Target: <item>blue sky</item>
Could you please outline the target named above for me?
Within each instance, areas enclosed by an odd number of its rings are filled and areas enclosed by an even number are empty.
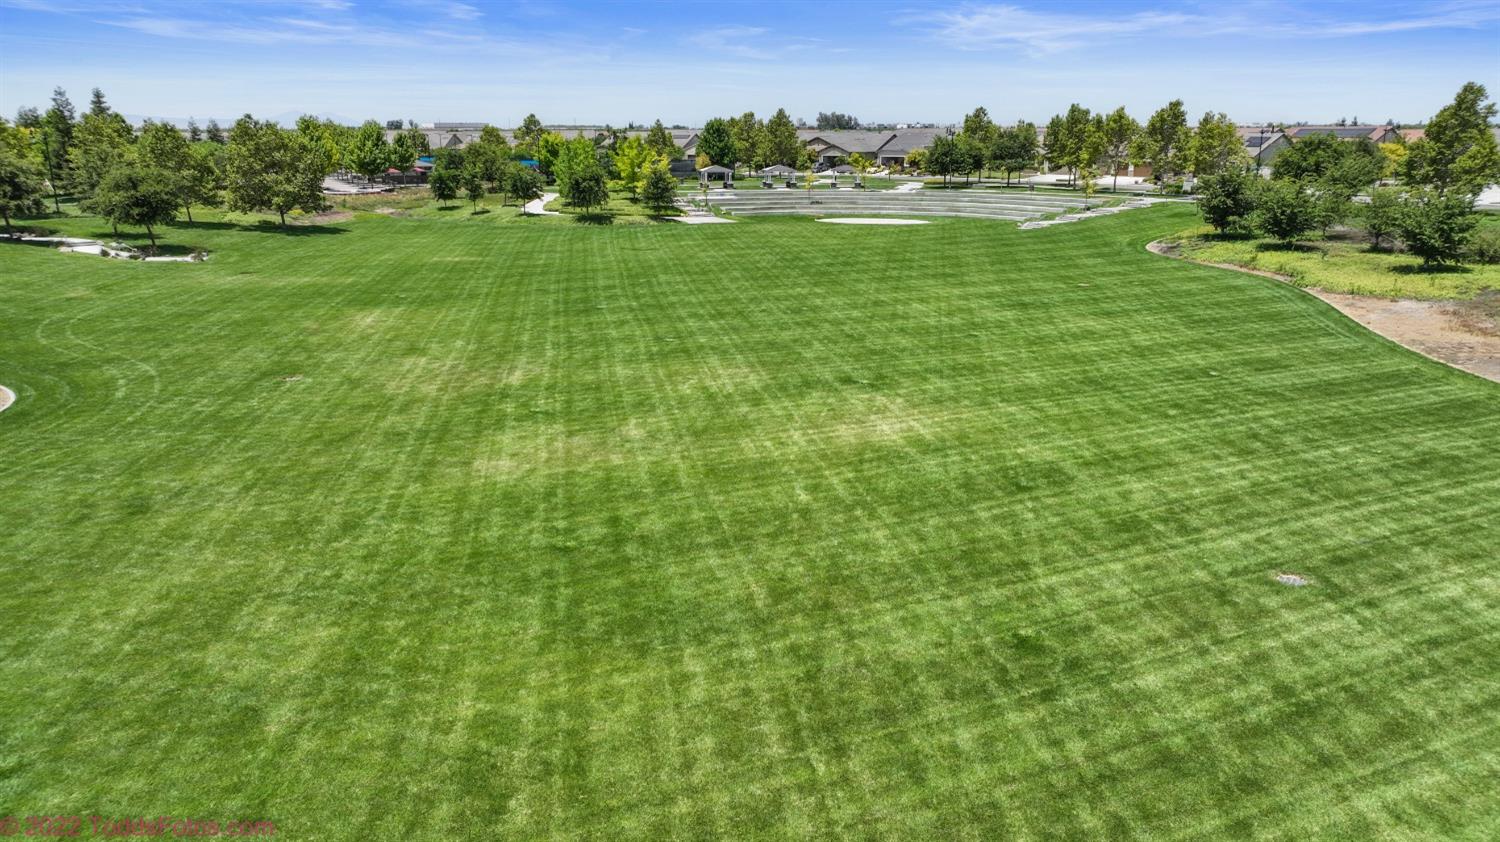
[[[0,0],[0,113],[10,116],[23,103],[44,106],[54,85],[63,85],[81,107],[93,86],[102,87],[117,110],[133,115],[229,119],[248,111],[267,118],[310,112],[350,119],[482,120],[510,126],[530,111],[549,122],[649,122],[700,124],[708,116],[785,108],[796,118],[836,109],[870,121],[954,121],[979,104],[999,120],[1043,120],[1075,100],[1095,109],[1124,105],[1141,118],[1171,98],[1183,98],[1191,114],[1224,110],[1237,120],[1422,120],[1447,101],[1465,80],[1481,81],[1500,97],[1500,0],[1437,2],[1076,2],[812,1],[715,3],[432,0]]]

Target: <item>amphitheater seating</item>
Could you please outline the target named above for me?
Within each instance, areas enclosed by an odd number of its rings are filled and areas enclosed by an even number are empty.
[[[908,192],[852,190],[848,191],[815,191],[810,195],[805,191],[745,191],[710,195],[708,202],[736,216],[773,215],[857,215],[943,216],[1005,220],[1018,222],[1080,209],[1085,204],[1081,198],[1066,196],[1051,196],[1026,193],[932,190],[917,190]]]

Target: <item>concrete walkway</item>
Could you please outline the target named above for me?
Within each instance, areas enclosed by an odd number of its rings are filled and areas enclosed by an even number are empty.
[[[526,203],[523,207],[523,212],[530,215],[562,215],[558,212],[545,210],[545,205],[559,197],[559,193],[544,193],[542,197]]]
[[[139,259],[145,262],[197,262],[193,256],[156,256],[140,258],[136,249],[119,243],[108,245],[100,241],[91,239],[67,237],[23,236],[14,239],[30,243],[57,244],[59,251],[65,252],[80,253],[119,259]]]

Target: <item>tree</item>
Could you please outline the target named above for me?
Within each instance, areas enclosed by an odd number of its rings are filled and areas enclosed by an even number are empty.
[[[1246,174],[1235,171],[1226,171],[1202,179],[1197,206],[1205,221],[1219,231],[1243,230],[1247,226],[1251,215],[1255,208],[1255,193],[1256,181]]]
[[[1404,179],[1408,184],[1433,188],[1439,198],[1451,193],[1475,197],[1488,185],[1500,180],[1500,150],[1490,126],[1497,114],[1496,104],[1488,102],[1487,92],[1483,85],[1469,81],[1462,87],[1452,103],[1439,111],[1426,126],[1423,138],[1411,144],[1402,171]]]
[[[381,125],[373,120],[368,120],[361,125],[351,140],[348,148],[344,151],[343,162],[348,168],[371,180],[385,172],[391,159],[390,149],[384,135],[384,130]]]
[[[212,203],[207,200],[215,193],[216,174],[211,168],[208,159],[195,155],[182,133],[171,124],[147,122],[136,144],[137,158],[142,166],[176,174],[180,200],[190,222],[192,222],[191,208],[194,203]]]
[[[145,227],[154,251],[156,245],[155,226],[169,223],[175,219],[180,202],[180,188],[174,175],[164,170],[149,167],[121,166],[110,171],[98,185],[95,198],[96,208],[115,225],[139,225]]]
[[[1190,162],[1193,173],[1200,178],[1233,170],[1243,170],[1248,162],[1243,143],[1238,134],[1236,126],[1226,114],[1207,112],[1201,118],[1190,144]]]
[[[570,195],[566,200],[569,205],[582,208],[587,212],[593,208],[601,208],[608,204],[609,196],[606,177],[601,168],[595,166],[573,176],[570,182]]]
[[[1474,198],[1463,191],[1458,183],[1450,181],[1448,194],[1444,195],[1435,188],[1424,189],[1407,197],[1401,212],[1397,217],[1397,229],[1408,251],[1422,258],[1424,267],[1458,262],[1464,254],[1470,237],[1479,219],[1473,210]]]
[[[444,206],[458,195],[459,179],[455,171],[443,166],[435,166],[429,177],[428,185],[434,198]]]
[[[1408,148],[1404,142],[1379,143],[1378,147],[1384,159],[1381,169],[1380,178],[1385,179],[1392,179],[1402,171],[1408,152]]]
[[[1268,235],[1288,244],[1316,226],[1318,219],[1313,203],[1300,183],[1286,179],[1263,184],[1260,188],[1253,217],[1254,226]]]
[[[677,181],[671,174],[668,162],[664,159],[659,158],[646,169],[641,188],[641,199],[648,207],[658,212],[662,212],[674,206],[677,192]]]
[[[52,105],[42,118],[44,146],[43,154],[49,180],[55,188],[68,178],[68,163],[75,125],[75,111],[63,88],[57,86],[52,95]]]
[[[7,233],[11,231],[12,217],[42,213],[44,209],[43,199],[45,188],[41,171],[36,165],[5,150],[0,150],[0,213],[3,217]]]
[[[188,123],[188,133],[187,140],[192,143],[197,143],[203,141],[203,133],[201,129],[193,118],[189,118]]]
[[[322,181],[328,172],[326,159],[322,151],[303,135],[283,129],[270,121],[259,121],[247,114],[235,123],[230,132],[224,154],[224,176],[228,208],[241,212],[271,211],[278,214],[284,228],[286,213],[296,210],[315,212],[323,208]]]
[[[1012,174],[1034,166],[1039,152],[1036,128],[1034,124],[1023,120],[1018,122],[1011,128],[999,132],[991,154],[992,164],[1005,172],[1008,186]]]
[[[464,152],[465,160],[464,165],[466,169],[471,163],[478,168],[484,180],[496,190],[502,193],[502,203],[508,203],[508,187],[507,183],[508,169],[511,163],[511,149],[500,129],[487,125],[481,131],[478,139],[468,145]]]
[[[860,121],[852,115],[844,114],[838,112],[826,113],[821,112],[817,115],[816,128],[820,130],[839,130],[860,129]]]
[[[869,171],[873,167],[873,162],[868,158],[860,153],[856,152],[851,155],[848,160],[848,164],[856,173],[863,174]]]
[[[1174,100],[1153,114],[1137,137],[1133,152],[1137,161],[1147,163],[1152,168],[1152,177],[1159,183],[1168,177],[1182,172],[1187,159],[1191,137],[1182,100]]]
[[[528,114],[523,120],[521,126],[516,129],[514,136],[518,146],[530,148],[540,142],[541,138],[545,132],[545,128],[535,114]]]
[[[764,124],[758,120],[753,112],[746,112],[740,117],[730,121],[736,147],[740,160],[753,168],[761,168],[766,166],[766,144]]]
[[[1272,163],[1272,177],[1276,179],[1293,179],[1311,182],[1320,180],[1334,170],[1348,155],[1350,145],[1333,134],[1320,132],[1292,140],[1290,147],[1281,152]]]
[[[632,198],[636,198],[641,187],[641,183],[656,157],[648,148],[643,140],[637,136],[630,136],[620,143],[615,155],[615,164],[621,180],[626,188],[630,191]]]
[[[408,132],[401,132],[395,136],[394,142],[389,143],[387,161],[388,166],[405,172],[413,168],[420,151]]]
[[[567,142],[560,133],[548,131],[543,133],[531,150],[534,158],[538,163],[538,170],[542,176],[555,179],[557,163]]]
[[[1121,166],[1130,162],[1132,145],[1141,130],[1139,123],[1128,114],[1122,105],[1107,116],[1104,121],[1101,132],[1101,138],[1103,149],[1103,157],[1107,160],[1110,172],[1113,177],[1112,191],[1117,191],[1118,183],[1118,171]]]
[[[647,146],[653,153],[671,160],[678,158],[681,154],[681,150],[673,143],[672,137],[659,118],[654,123],[647,135],[645,142]]]
[[[592,143],[587,138],[579,137],[563,143],[561,151],[557,158],[553,173],[560,194],[569,205],[574,204],[573,180],[592,176],[599,167]]]
[[[296,122],[296,132],[321,152],[328,172],[343,168],[347,150],[352,145],[353,133],[350,129],[327,120],[321,120],[312,115],[301,115]]]
[[[222,145],[226,143],[226,137],[223,131],[215,119],[210,119],[206,128],[206,139],[210,142]]]
[[[705,123],[699,135],[697,148],[700,154],[706,155],[712,164],[734,168],[738,160],[738,154],[729,122],[721,118],[712,118]]]
[[[784,109],[778,109],[774,115],[768,120],[765,127],[766,145],[766,153],[764,162],[767,166],[776,165],[798,167],[800,154],[805,148],[798,137],[796,127]]]
[[[84,115],[74,134],[69,153],[69,170],[74,190],[86,196],[91,195],[110,170],[128,163],[131,157],[133,136],[130,127],[119,115],[107,112],[101,114],[90,111]]]
[[[1326,235],[1332,227],[1345,220],[1353,210],[1352,194],[1344,192],[1334,185],[1322,184],[1315,187],[1312,199],[1315,211],[1317,226]]]
[[[969,159],[968,166],[977,171],[982,182],[984,165],[990,157],[990,151],[999,132],[985,108],[978,107],[965,117],[959,134],[961,143]]]
[[[923,171],[926,167],[928,160],[929,149],[925,148],[910,149],[904,160],[904,167],[909,170],[916,172]]]
[[[432,143],[428,139],[428,132],[424,132],[420,129],[413,128],[403,132],[398,137],[405,138],[407,145],[417,156],[432,155]],[[479,133],[483,138],[483,130]],[[484,126],[487,130],[490,126]]]
[[[1049,123],[1044,139],[1045,156],[1050,166],[1067,168],[1070,176],[1076,177],[1077,170],[1084,164],[1085,146],[1089,138],[1091,116],[1088,109],[1073,103],[1065,115],[1055,115]]]
[[[191,208],[195,206],[218,207],[222,202],[222,179],[220,163],[223,153],[223,146],[201,142],[190,147],[186,167],[179,173],[181,185],[181,198],[190,223],[192,222]]]
[[[512,169],[509,180],[509,191],[522,204],[522,214],[526,214],[525,205],[530,202],[539,199],[543,196],[543,184],[541,176],[528,166],[518,166]]]
[[[110,108],[107,103],[105,96],[100,88],[94,87],[91,92],[90,106],[88,114],[98,117],[106,116],[112,113]]]
[[[987,155],[986,147],[977,138],[960,133],[953,137],[956,148],[954,163],[955,172],[960,172],[964,174],[968,182],[970,173],[981,172],[982,179],[982,167]]]
[[[486,194],[485,173],[483,167],[475,160],[471,160],[462,171],[461,180],[466,196],[470,200],[474,210],[478,211],[478,204]]]
[[[426,133],[416,128],[409,128],[399,133],[398,138],[403,139],[407,146],[414,152],[415,157],[431,155],[432,150]],[[482,130],[481,139],[485,135]],[[503,143],[503,135],[499,136]],[[494,134],[499,135],[497,129]],[[485,129],[491,129],[487,125]]]
[[[1352,142],[1341,142],[1345,152],[1329,171],[1319,180],[1324,184],[1336,189],[1350,197],[1376,183],[1386,165],[1386,159],[1378,145],[1368,138],[1360,138]]]
[[[1086,198],[1091,198],[1096,193],[1099,166],[1106,161],[1107,153],[1106,118],[1103,114],[1093,115],[1086,125],[1077,164],[1079,175]]]
[[[941,175],[946,183],[951,175],[959,171],[962,164],[963,154],[955,137],[947,135],[938,135],[933,141],[928,150],[926,163],[927,169],[935,175]]]
[[[1400,192],[1393,188],[1381,188],[1372,192],[1370,203],[1364,207],[1363,218],[1365,233],[1370,238],[1372,249],[1379,249],[1382,240],[1390,238],[1398,229],[1403,206]]]

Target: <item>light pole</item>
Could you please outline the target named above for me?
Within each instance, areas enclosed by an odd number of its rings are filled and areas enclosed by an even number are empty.
[[[1264,148],[1265,138],[1268,133],[1274,132],[1274,129],[1269,123],[1261,127],[1259,131],[1260,137],[1260,143],[1257,147],[1256,160],[1256,175],[1260,177],[1261,171],[1261,158]]]

